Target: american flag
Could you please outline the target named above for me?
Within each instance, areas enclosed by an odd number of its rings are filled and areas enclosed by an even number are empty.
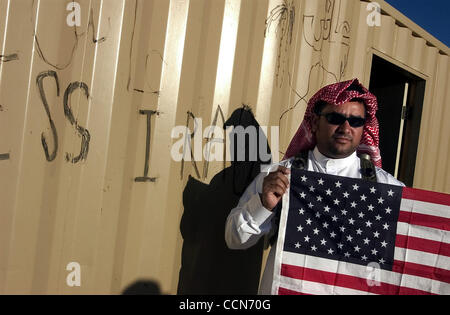
[[[281,213],[272,289],[272,294],[394,294],[450,294],[450,195],[422,190],[370,182],[362,180],[292,169],[290,190],[283,196],[283,208]]]

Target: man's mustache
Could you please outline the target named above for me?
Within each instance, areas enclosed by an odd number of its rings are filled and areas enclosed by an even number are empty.
[[[342,133],[335,133],[333,136],[334,139],[339,138],[343,138],[347,140],[352,141],[353,138],[349,135]]]

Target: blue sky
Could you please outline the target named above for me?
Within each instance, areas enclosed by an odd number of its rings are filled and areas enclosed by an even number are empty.
[[[449,47],[450,47],[450,0],[445,0],[385,0],[388,3],[424,29]]]

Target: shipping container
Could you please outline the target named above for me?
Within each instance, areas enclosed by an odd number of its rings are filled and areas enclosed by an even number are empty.
[[[411,187],[450,193],[450,123],[449,48],[384,1],[328,0],[0,0],[0,294],[67,294],[188,293],[197,291],[195,283],[208,282],[204,275],[209,273],[217,285],[204,293],[216,293],[221,288],[231,294],[256,292],[264,257],[261,244],[249,253],[228,253],[224,247],[224,220],[260,164],[235,164],[220,158],[229,153],[224,126],[261,126],[263,140],[270,146],[273,161],[282,159],[287,146],[302,120],[309,98],[320,88],[331,83],[357,78],[379,97],[382,157],[385,169]],[[255,271],[241,283],[231,286],[240,262]],[[225,271],[221,277],[212,274],[220,268]]]

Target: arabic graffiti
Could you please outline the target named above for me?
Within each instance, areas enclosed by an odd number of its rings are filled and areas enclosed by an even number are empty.
[[[279,119],[280,128],[286,115],[296,108],[301,101],[307,104],[307,98],[310,93],[312,88],[318,85],[322,87],[325,82],[338,82],[342,80],[345,75],[347,70],[350,47],[351,24],[345,19],[342,0],[326,0],[320,2],[321,8],[317,14],[304,14],[301,35],[306,45],[311,51],[311,65],[304,81],[301,85],[303,89],[300,91],[292,86],[291,78],[288,74],[289,85],[290,89],[296,94],[297,98],[295,103],[282,112]],[[334,52],[338,54],[338,61],[333,57],[331,61],[325,57]]]

